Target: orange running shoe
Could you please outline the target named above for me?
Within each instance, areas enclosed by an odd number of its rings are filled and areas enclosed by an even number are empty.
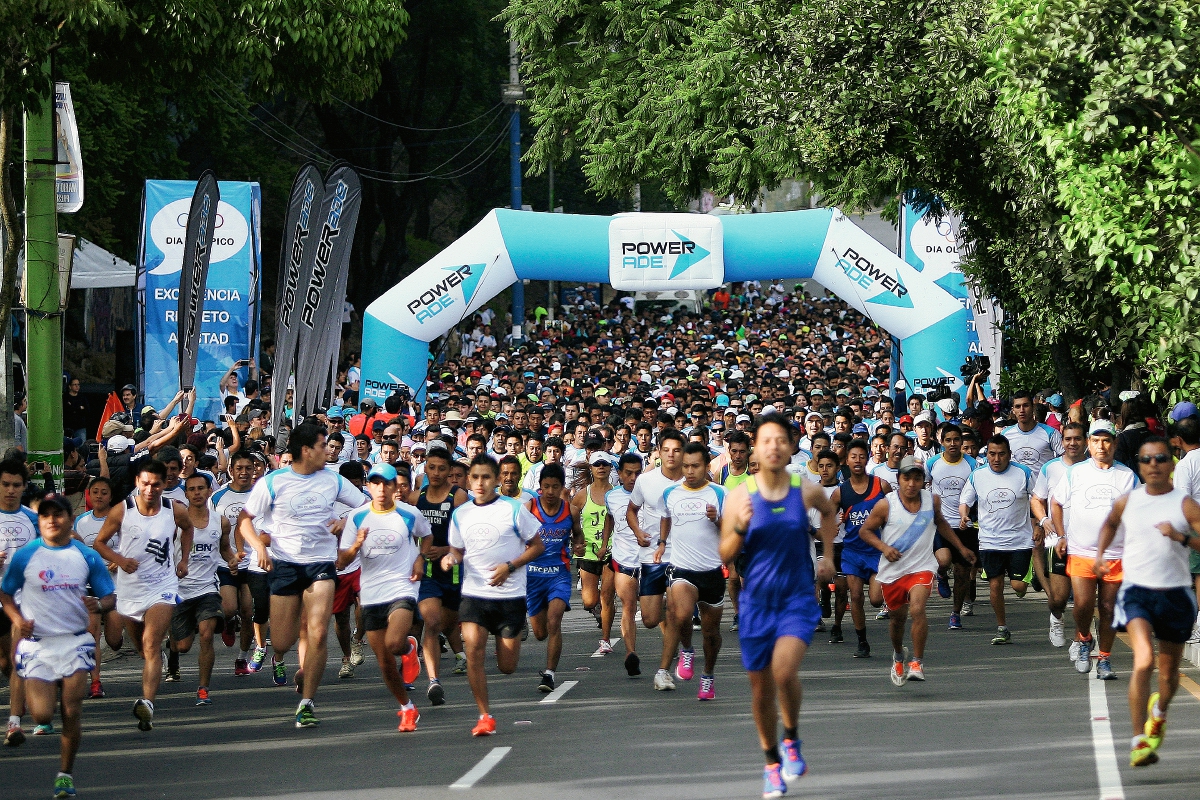
[[[418,659],[418,643],[414,636],[408,636],[409,651],[401,657],[401,672],[403,681],[407,684],[413,684],[420,675],[420,663]]]
[[[485,715],[480,717],[476,725],[472,731],[472,735],[476,737],[487,736],[492,735],[496,730],[496,722],[493,716],[489,715]]]
[[[398,728],[399,732],[412,732],[416,730],[420,716],[419,712],[415,706],[410,709],[402,709],[397,712],[400,722]]]

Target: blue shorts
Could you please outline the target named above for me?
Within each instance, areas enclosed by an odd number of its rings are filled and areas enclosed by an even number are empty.
[[[1166,589],[1152,589],[1124,583],[1117,600],[1119,606],[1118,619],[1122,612],[1126,620],[1138,618],[1146,620],[1152,627],[1156,638],[1161,641],[1183,644],[1190,637],[1197,614],[1197,603],[1192,587],[1181,587]],[[1118,630],[1126,629],[1123,624]]]
[[[461,604],[461,584],[452,582],[447,575],[445,580],[427,575],[421,578],[417,604],[431,598],[440,600],[443,608],[448,611],[457,612]]]
[[[664,563],[648,563],[641,565],[639,596],[660,596],[665,594],[667,586],[667,576],[666,572],[668,564]]]
[[[304,564],[275,560],[269,576],[270,594],[278,596],[295,596],[300,595],[317,581],[334,581],[336,577],[335,562],[322,562],[310,564]]]
[[[857,577],[865,582],[878,571],[880,553],[872,547],[869,553],[845,544],[842,551],[842,571],[844,575]]]
[[[563,570],[556,573],[545,574],[541,573],[527,572],[526,606],[528,616],[532,617],[537,615],[547,608],[552,600],[558,599],[566,603],[566,610],[570,610],[570,602],[572,588],[570,572]]]
[[[744,594],[739,609],[739,640],[743,665],[748,672],[760,671],[768,668],[772,659],[776,641],[781,637],[790,636],[800,639],[807,645],[811,645],[813,635],[821,620],[820,608],[811,587],[808,591],[795,595],[785,608],[760,608],[746,603]]]

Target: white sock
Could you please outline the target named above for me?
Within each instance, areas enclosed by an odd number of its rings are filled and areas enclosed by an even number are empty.
[[[65,777],[71,777],[71,773],[61,772],[62,771],[58,772],[56,778]]]
[[[9,720],[9,726],[20,726],[21,722],[21,717],[16,715],[10,715]]]
[[[552,680],[555,676],[554,670],[545,670],[545,675],[549,676]]]
[[[316,708],[312,699],[305,698],[300,701],[300,706],[302,707],[307,705],[311,708]]]
[[[1152,716],[1157,719],[1161,719],[1165,718],[1165,713],[1160,707],[1158,703],[1156,702],[1152,711]]]
[[[414,705],[411,701],[401,706],[401,710],[405,711],[414,709]]]
[[[150,709],[152,713],[154,709],[154,705],[153,702],[147,699],[144,699],[143,702],[145,702]]]

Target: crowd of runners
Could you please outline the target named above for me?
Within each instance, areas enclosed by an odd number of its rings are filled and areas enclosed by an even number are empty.
[[[179,655],[198,649],[197,706],[222,702],[209,691],[215,669],[296,687],[295,727],[318,727],[316,697],[325,673],[331,617],[344,680],[353,677],[368,647],[397,706],[398,731],[416,731],[423,713],[445,704],[444,668],[465,674],[479,713],[469,723],[474,737],[494,734],[485,665],[490,652],[500,673],[515,673],[526,637],[545,642],[545,660],[530,691],[553,692],[574,587],[600,629],[596,655],[621,658],[630,679],[652,672],[647,691],[668,692],[695,685],[698,701],[714,701],[724,632],[736,631],[765,762],[763,798],[780,797],[807,771],[799,736],[800,665],[817,632],[842,645],[847,611],[854,633],[846,657],[871,658],[866,604],[889,623],[891,683],[932,680],[954,664],[925,665],[930,624],[948,636],[970,636],[979,577],[986,580],[998,647],[1024,636],[1067,651],[1070,668],[1110,681],[1115,632],[1127,630],[1135,653],[1129,695],[1134,727],[1129,763],[1140,767],[1157,761],[1185,642],[1194,637],[1200,553],[1200,415],[1190,402],[1172,408],[1165,431],[1144,398],[1126,396],[1115,416],[1099,395],[1064,409],[1061,397],[1018,392],[1000,406],[969,381],[969,402],[930,399],[887,381],[887,354],[877,333],[834,303],[772,288],[729,296],[703,315],[634,316],[626,306],[579,307],[577,320],[540,346],[496,349],[464,342],[455,358],[442,360],[422,409],[405,393],[321,410],[278,436],[239,437],[232,425],[210,439],[160,437],[144,448],[112,429],[103,448],[128,460],[126,486],[106,472],[88,480],[84,514],[64,494],[32,491],[23,459],[0,460],[0,518],[4,528],[0,662],[11,684],[6,747],[51,727],[59,705],[63,748],[53,795],[71,798],[84,699],[105,696],[100,651],[134,651],[142,660],[142,694],[130,710],[140,732],[153,731],[160,682],[180,680]],[[1014,632],[1005,616],[1005,593],[1044,592],[1047,628]],[[932,621],[926,604],[934,591],[951,602],[948,616]],[[1067,648],[1067,606],[1075,631]]]

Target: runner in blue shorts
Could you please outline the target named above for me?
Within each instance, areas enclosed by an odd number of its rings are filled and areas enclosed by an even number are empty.
[[[819,533],[825,552],[833,552],[833,541],[837,533],[837,509],[819,485],[789,474],[786,469],[795,450],[797,432],[783,416],[771,412],[759,419],[754,436],[754,453],[761,471],[730,492],[725,505],[719,554],[726,563],[743,555],[743,587],[740,597],[739,634],[743,663],[749,673],[754,717],[765,758],[763,798],[778,798],[786,793],[788,785],[807,772],[798,731],[801,690],[798,670],[820,619],[814,579],[826,584],[833,579],[832,559],[816,562],[806,509],[812,507],[821,513]],[[782,714],[784,733],[781,743],[777,738],[777,717]]]
[[[547,641],[546,669],[541,673],[539,690],[548,694],[555,688],[555,672],[562,652],[562,637],[561,624],[564,613],[570,609],[571,586],[570,563],[572,545],[582,549],[583,535],[568,503],[563,498],[565,472],[560,464],[546,464],[539,478],[539,496],[527,502],[526,507],[540,523],[539,532],[545,551],[527,566],[526,603],[531,630],[538,641]]]

